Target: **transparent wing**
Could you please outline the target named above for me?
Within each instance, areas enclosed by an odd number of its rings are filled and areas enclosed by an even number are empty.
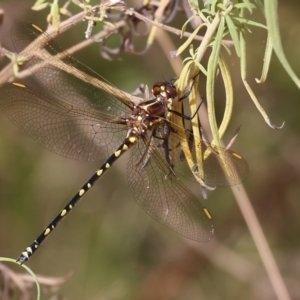
[[[147,139],[145,142],[141,141],[134,147],[128,164],[127,175],[130,188],[134,198],[148,214],[161,223],[180,234],[188,238],[202,242],[206,242],[211,239],[213,232],[213,227],[211,218],[208,212],[204,207],[199,199],[196,198],[178,178],[154,144],[151,139]]]
[[[81,160],[93,160],[101,158],[114,150],[125,137],[124,117],[132,110],[128,107],[132,104],[125,94],[115,88],[106,84],[102,87],[108,90],[101,89],[102,85],[101,77],[66,53],[49,35],[40,31],[29,23],[18,23],[11,29],[11,36],[17,51],[29,58],[21,67],[22,71],[29,70],[26,79],[20,84],[5,83],[0,89],[0,109],[18,126],[34,139],[51,151],[66,157]],[[33,43],[37,38],[40,43]],[[118,98],[112,95],[112,91]],[[96,86],[99,82],[101,86]],[[40,48],[42,44],[44,48]],[[34,85],[33,89],[30,85]]]
[[[168,144],[168,149],[171,165],[173,165],[175,173],[182,177],[193,176],[197,177],[208,186],[228,186],[240,184],[242,182],[247,178],[249,171],[248,165],[245,159],[236,152],[202,141],[191,133],[187,131],[182,127],[171,124],[172,129],[170,132]],[[187,161],[189,157],[192,161],[192,166],[188,166]],[[183,143],[183,136],[185,136],[187,143]],[[163,152],[166,151],[165,147],[161,147]],[[188,155],[190,152],[190,157]]]
[[[6,114],[9,119],[34,139],[46,148],[65,157],[80,160],[93,160],[107,156],[107,152],[110,152],[117,147],[126,134],[122,125],[110,123],[112,116],[96,111],[89,111],[72,106],[28,86],[19,87],[12,84],[7,84],[0,88],[0,110]]]
[[[227,149],[203,142],[198,142],[197,149],[201,148],[201,153],[205,153],[210,152],[208,157],[203,156],[203,171],[199,172],[199,167],[196,162],[194,166],[194,174],[202,179],[206,185],[211,186],[226,186],[237,185],[245,181],[248,175],[249,171],[248,165],[246,161],[242,156],[235,152]]]
[[[20,67],[22,71],[29,69],[31,73],[31,77],[40,83],[50,94],[53,93],[60,97],[64,97],[64,101],[80,107],[86,107],[103,110],[110,109],[110,113],[119,115],[119,111],[124,111],[124,104],[129,107],[132,107],[132,103],[126,94],[113,86],[109,85],[104,78],[80,62],[70,55],[49,35],[36,26],[26,22],[14,24],[11,30],[11,38],[17,52],[21,52],[25,60],[24,64]]]
[[[155,130],[152,141],[162,156],[181,180],[196,181],[195,177],[208,186],[227,186],[240,184],[247,178],[249,171],[248,165],[245,159],[236,152],[202,141],[184,128],[166,120],[161,122],[159,126]]]

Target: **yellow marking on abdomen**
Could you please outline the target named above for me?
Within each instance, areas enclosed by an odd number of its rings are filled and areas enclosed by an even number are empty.
[[[26,252],[22,252],[22,255],[26,257],[27,260],[29,257],[28,253],[25,251]],[[28,249],[28,248],[27,247],[27,249]]]
[[[66,215],[67,211],[65,208],[64,211],[63,209],[60,215],[62,216],[60,217],[62,217]]]
[[[99,176],[100,177],[103,173],[103,169],[101,169],[96,172],[97,176]]]
[[[106,163],[105,167],[106,169],[110,168],[110,164],[108,163]]]
[[[27,247],[26,250],[27,252],[32,254],[32,252],[33,252],[31,247]]]
[[[83,196],[85,192],[84,188],[83,190],[82,188],[79,192],[79,196]]]
[[[136,137],[130,137],[129,140],[131,143],[135,143],[136,139]]]
[[[117,150],[115,153],[115,157],[119,157],[121,153],[121,150]]]
[[[47,228],[44,233],[44,235],[48,235],[51,231],[50,228]]]

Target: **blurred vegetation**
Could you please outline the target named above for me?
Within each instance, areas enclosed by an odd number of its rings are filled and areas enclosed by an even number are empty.
[[[229,188],[219,188],[209,194],[205,204],[213,214],[215,229],[215,238],[209,244],[200,244],[188,241],[152,220],[132,199],[126,182],[126,156],[111,169],[91,191],[69,217],[63,222],[28,263],[35,273],[47,276],[62,277],[73,271],[73,277],[54,293],[69,299],[231,299],[275,299],[275,294],[244,220]],[[284,70],[277,57],[273,54],[267,81],[263,84],[257,85],[254,79],[260,77],[267,34],[263,29],[254,28],[245,35],[248,46],[247,65],[247,78],[259,100],[275,125],[280,125],[285,121],[284,128],[276,131],[267,126],[251,101],[240,79],[239,60],[233,55],[228,59],[234,86],[234,112],[223,141],[229,141],[237,127],[242,123],[242,128],[233,148],[245,157],[250,167],[250,175],[244,184],[292,299],[300,299],[299,277],[300,249],[299,233],[300,158],[298,151],[300,147],[299,90]],[[89,176],[100,166],[102,162],[87,163],[68,160],[44,149],[25,135],[0,113],[0,256],[17,257],[27,244],[33,240]],[[132,91],[141,83],[151,84],[156,81],[175,76],[170,63],[165,57],[159,45],[155,43],[145,55],[137,56],[122,52],[111,61],[104,60],[99,54],[98,45],[94,44],[73,55],[79,60],[92,68],[117,87],[128,92]],[[278,17],[283,47],[289,62],[296,74],[300,74],[298,49],[300,44],[300,6],[298,1],[280,1],[278,8]],[[9,28],[16,22],[26,20],[46,28],[47,11],[31,12],[32,1],[0,0],[0,8],[5,11],[0,33],[2,47],[13,50],[9,35]],[[83,39],[87,23],[82,23],[58,39],[65,49]],[[217,108],[217,116],[221,119],[224,102],[223,84],[216,86],[215,96]],[[186,20],[183,15],[173,21],[171,26],[179,29]],[[177,48],[183,43],[177,36],[169,35]],[[253,21],[264,22],[258,11],[252,15]],[[164,53],[176,50],[165,45]],[[200,91],[204,94],[205,85],[200,82]],[[9,60],[2,58],[1,65],[5,65]],[[43,299],[50,299],[47,294]],[[21,271],[13,266],[13,270]]]

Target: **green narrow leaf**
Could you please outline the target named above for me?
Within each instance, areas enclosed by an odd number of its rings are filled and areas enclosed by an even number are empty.
[[[273,129],[280,129],[283,127],[285,122],[280,126],[277,126],[273,124],[270,120],[270,119],[267,114],[263,108],[260,104],[254,93],[246,80],[243,80],[244,85],[247,91],[250,96],[256,107],[259,111],[263,117],[266,123]]]
[[[225,28],[225,21],[224,17],[221,17],[216,37],[213,46],[212,52],[208,61],[206,90],[207,96],[207,105],[209,122],[213,137],[214,141],[217,146],[220,146],[220,141],[216,119],[215,113],[214,98],[214,91],[216,75],[217,70],[218,66],[219,55],[222,42],[222,39]]]
[[[192,15],[192,16],[188,18],[188,20],[184,23],[182,27],[181,34],[180,38],[182,38],[187,26],[188,26],[188,25],[195,17],[195,15]]]
[[[174,57],[178,57],[191,43],[194,39],[194,38],[197,34],[200,29],[204,26],[205,26],[204,22],[203,24],[199,25],[189,37],[178,49],[176,52],[176,56]]]
[[[197,67],[201,72],[203,74],[206,76],[207,76],[207,71],[202,64],[201,65],[198,61],[194,60],[194,62]]]
[[[264,62],[262,72],[260,79],[255,78],[255,79],[257,83],[261,83],[265,82],[268,72],[272,55],[273,49],[272,43],[271,40],[270,35],[268,34],[266,46],[264,58]]]
[[[58,0],[54,0],[53,3],[52,5],[51,3],[51,13],[50,13],[52,18],[51,20],[52,26],[56,29],[54,30],[58,31],[60,20],[59,9]]]
[[[210,10],[212,14],[216,14],[218,10],[217,11],[216,7],[218,3],[218,0],[213,0],[211,4]]]
[[[237,10],[244,9],[248,9],[251,14],[252,14],[254,8],[255,10],[256,6],[253,4],[248,1],[250,0],[244,0],[244,3],[238,3],[234,5],[234,8],[239,9]]]
[[[243,31],[240,32],[241,53],[241,72],[242,80],[247,91],[252,100],[256,107],[263,117],[266,123],[273,129],[281,129],[284,124],[284,123],[279,127],[274,125],[270,120],[270,119],[267,114],[263,108],[260,104],[254,93],[246,80],[246,44]]]
[[[32,7],[32,10],[39,10],[42,8],[40,7],[45,7],[49,5],[50,4],[46,2],[45,4],[45,0],[37,0]]]
[[[229,15],[225,15],[225,18],[228,29],[231,37],[234,44],[235,49],[238,57],[240,57],[240,45],[238,33],[236,27],[234,23]]]
[[[35,4],[31,9],[35,11],[39,11],[42,10],[48,6],[49,6],[49,3],[42,3],[44,4],[37,5]]]
[[[232,19],[237,21],[238,22],[242,24],[249,25],[265,29],[267,30],[267,26],[264,25],[260,23],[249,20],[244,18],[238,17],[232,17]]]
[[[232,82],[229,69],[227,64],[226,61],[222,55],[220,55],[219,58],[219,64],[224,84],[225,91],[226,97],[225,111],[224,112],[223,119],[219,128],[219,135],[221,139],[227,128],[232,115],[233,107],[234,96]]]
[[[261,0],[254,0],[256,6],[263,14],[264,12],[264,8],[263,4]]]
[[[243,80],[246,78],[246,43],[244,35],[244,30],[241,30],[240,33],[240,43],[241,57],[240,61],[241,71],[241,76]]]
[[[268,29],[273,46],[275,52],[282,65],[293,81],[294,81],[298,88],[300,88],[300,81],[299,79],[292,69],[287,60],[284,53],[281,41],[279,29],[279,25],[277,13],[277,0],[264,0],[265,8],[265,12],[267,24]]]
[[[202,59],[213,38],[215,35],[219,25],[220,21],[220,15],[219,13],[215,15],[213,22],[209,25],[201,43],[198,49],[197,48],[197,53],[196,60],[200,62],[201,62]]]

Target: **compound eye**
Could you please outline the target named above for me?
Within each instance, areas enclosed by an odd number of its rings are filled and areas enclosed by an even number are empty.
[[[169,83],[166,83],[165,86],[165,90],[168,97],[169,98],[176,98],[178,94],[177,95],[177,91],[175,87],[175,86]]]
[[[157,97],[161,92],[161,86],[160,86],[156,84],[154,86],[153,84],[152,92],[155,97]]]

